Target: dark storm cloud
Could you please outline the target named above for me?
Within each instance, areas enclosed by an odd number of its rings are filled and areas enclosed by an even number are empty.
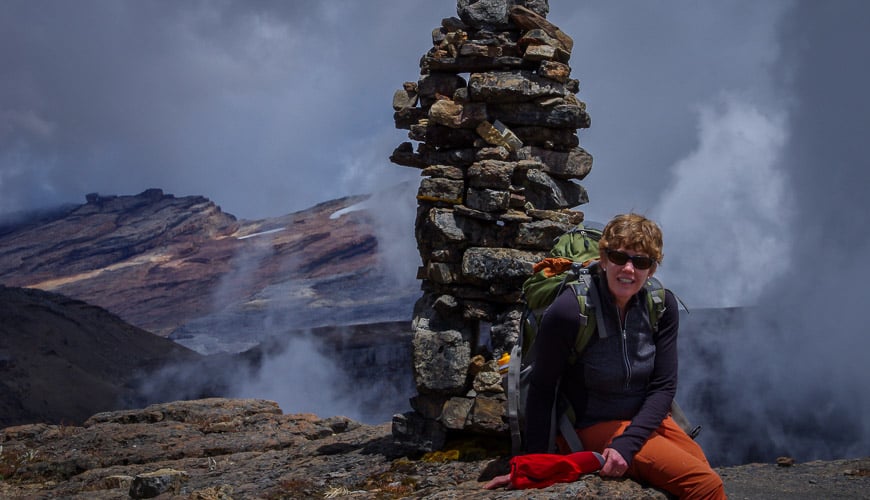
[[[790,4],[782,1],[757,2],[737,0],[721,2],[672,1],[552,2],[550,18],[574,38],[575,44],[572,56],[572,75],[581,81],[580,98],[587,102],[593,126],[580,134],[581,142],[595,157],[593,172],[584,182],[590,194],[590,204],[581,208],[592,218],[605,221],[615,214],[631,210],[647,213],[654,208],[663,190],[674,181],[668,169],[699,146],[699,113],[728,94],[750,102],[768,101],[776,93],[771,87],[770,70],[778,52],[775,31],[778,20]]]
[[[0,213],[65,201],[81,202],[86,192],[133,194],[154,186],[178,195],[204,194],[241,217],[280,215],[340,195],[379,189],[385,180],[415,179],[415,173],[389,164],[387,157],[405,135],[393,127],[390,104],[393,91],[418,76],[418,60],[430,45],[430,32],[443,18],[455,15],[455,2],[348,1],[268,2],[214,1],[182,2],[88,1],[4,2],[0,7],[0,60],[5,68],[0,93]],[[783,2],[553,2],[549,18],[577,41],[572,64],[593,117],[593,129],[581,132],[581,139],[597,159],[594,172],[586,181],[592,200],[585,211],[601,220],[626,209],[648,210],[670,182],[666,169],[696,146],[697,109],[725,90],[767,96],[764,66],[774,55],[770,37]]]
[[[408,1],[395,5],[339,1],[323,2],[5,2],[0,8],[0,62],[5,70],[0,89],[0,213],[60,202],[81,202],[86,192],[132,194],[153,186],[179,195],[204,194],[240,216],[280,215],[360,188],[341,176],[347,162],[376,147],[381,164],[387,164],[386,131],[393,132],[389,105],[393,90],[417,75],[414,66],[432,27],[418,33],[418,43],[396,43],[415,40],[404,32],[394,36],[392,27],[426,10]],[[425,16],[436,24],[442,16]],[[406,78],[397,68],[408,67]]]

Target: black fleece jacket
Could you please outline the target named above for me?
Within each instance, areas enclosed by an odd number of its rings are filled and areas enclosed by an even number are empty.
[[[578,429],[607,420],[631,420],[630,424],[621,435],[614,438],[610,446],[619,452],[630,466],[636,453],[668,414],[677,388],[677,337],[679,325],[679,315],[676,297],[668,290],[665,295],[665,311],[660,319],[658,331],[654,333],[650,325],[644,289],[631,298],[627,306],[625,325],[621,325],[618,312],[603,277],[597,274],[593,278],[593,285],[599,289],[607,334],[604,338],[597,331],[574,364],[569,361],[580,324],[578,299],[568,286],[544,313],[536,341],[536,357],[531,376],[526,413],[527,453],[543,453],[548,451],[550,430],[550,414],[557,384],[574,407]]]

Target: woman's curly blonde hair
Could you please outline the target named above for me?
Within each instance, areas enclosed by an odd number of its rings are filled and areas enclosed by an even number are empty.
[[[610,249],[617,249],[622,248],[644,253],[660,264],[663,258],[663,241],[661,229],[655,222],[641,215],[633,213],[629,213],[616,216],[606,225],[599,243],[601,258],[605,258],[605,250]]]

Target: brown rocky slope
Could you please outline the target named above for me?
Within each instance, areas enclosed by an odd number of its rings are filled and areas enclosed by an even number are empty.
[[[37,288],[58,293],[105,308],[131,324],[165,337],[187,325],[225,312],[247,317],[248,329],[236,338],[222,339],[223,330],[209,345],[193,343],[200,352],[238,352],[258,343],[247,334],[261,334],[264,311],[309,312],[287,328],[300,328],[332,316],[324,311],[337,302],[353,303],[355,299],[374,311],[379,303],[388,309],[417,291],[412,288],[374,296],[367,294],[353,295],[355,288],[378,274],[377,240],[369,211],[352,209],[369,197],[357,196],[324,202],[312,208],[283,216],[259,220],[242,220],[221,211],[220,206],[201,196],[176,197],[156,188],[131,196],[87,195],[87,203],[56,211],[53,216],[0,227],[0,283],[8,286]],[[178,333],[190,340],[200,332],[193,328]],[[223,321],[213,321],[200,330],[212,330]],[[227,333],[239,330],[238,324],[224,326]],[[371,322],[372,318],[358,317],[356,322]],[[340,281],[339,286],[330,286],[331,281]]]
[[[206,356],[129,324],[103,308],[43,290],[0,286],[0,427],[38,422],[78,426],[96,412],[140,407],[155,402],[229,395],[238,382],[260,372],[265,362],[288,349],[288,343],[301,334],[292,331],[241,353],[220,353]],[[305,333],[317,341],[318,352],[343,373],[332,381],[320,382],[345,393],[353,388],[335,386],[337,382],[364,379],[381,389],[368,398],[358,397],[357,416],[372,416],[365,421],[383,421],[405,406],[410,389],[407,362],[410,341],[407,321],[315,328]],[[361,361],[348,363],[348,359]]]
[[[117,409],[138,403],[135,389],[136,379],[169,363],[197,363],[202,356],[175,343],[125,323],[104,309],[57,294],[34,289],[0,287],[0,427],[25,422],[81,423],[98,409]]]
[[[665,499],[666,495],[628,480],[605,480],[590,474],[575,482],[533,491],[483,490],[483,481],[505,471],[506,459],[494,454],[499,445],[479,442],[453,443],[444,451],[421,456],[410,454],[393,443],[389,424],[365,425],[343,417],[322,418],[309,414],[285,415],[275,403],[261,400],[206,399],[153,405],[140,410],[97,413],[81,427],[38,424],[10,427],[0,431],[0,489],[1,498],[54,498],[107,499],[140,498],[206,499],[255,498],[414,498],[437,499],[476,498],[586,498]],[[870,458],[780,466],[776,464],[752,464],[718,469],[730,498],[775,499],[866,498],[870,487]]]

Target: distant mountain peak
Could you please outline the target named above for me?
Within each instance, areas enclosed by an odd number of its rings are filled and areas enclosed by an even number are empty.
[[[268,289],[290,289],[295,281],[343,275],[359,276],[376,271],[378,242],[367,210],[348,211],[339,217],[330,216],[367,199],[365,194],[325,201],[313,207],[287,215],[251,221],[238,219],[204,196],[174,196],[154,187],[135,195],[87,194],[86,202],[48,219],[10,228],[6,233],[0,232],[0,282],[9,286],[34,287],[53,291],[106,308],[132,324],[164,337],[191,320],[239,308],[256,299],[263,305],[263,292]],[[377,297],[373,294],[361,294],[366,301]],[[270,300],[283,299],[272,294]]]

